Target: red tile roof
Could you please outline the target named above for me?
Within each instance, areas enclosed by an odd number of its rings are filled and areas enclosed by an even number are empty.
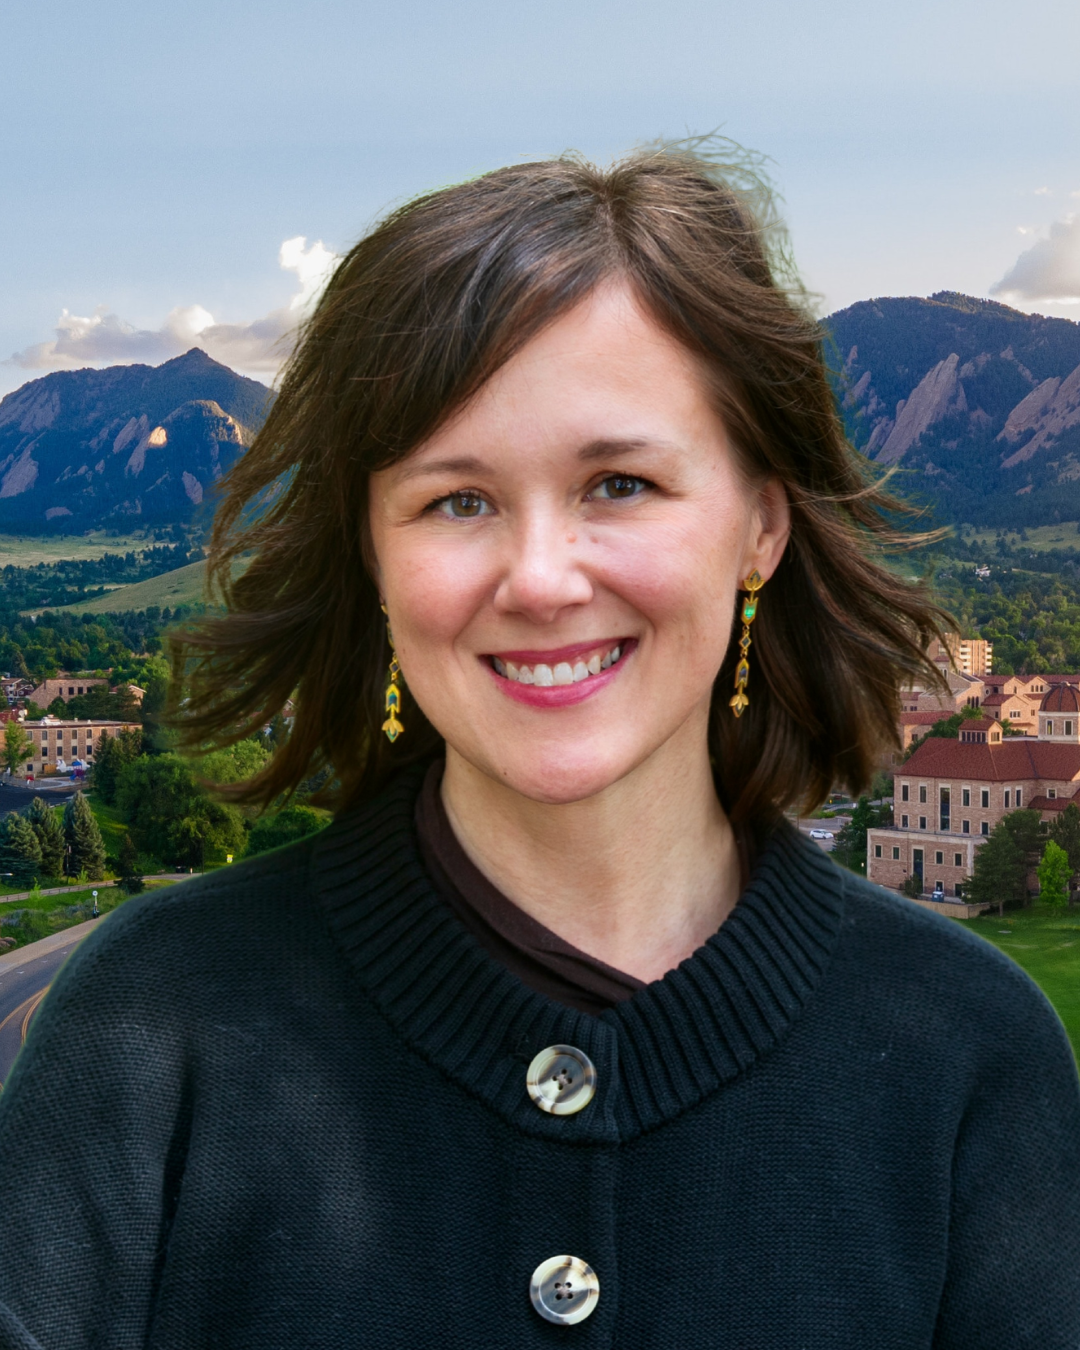
[[[1004,739],[1000,745],[954,741],[942,738],[929,738],[921,742],[913,755],[896,770],[903,777],[963,778],[972,781],[1008,781],[1038,779],[1065,781],[1080,779],[1080,745],[1057,744],[1028,738]]]
[[[1018,696],[1016,695],[1006,695],[997,693],[988,695],[982,699],[982,706],[1000,706],[1010,699]]]
[[[944,709],[934,711],[910,712],[901,713],[899,719],[899,726],[930,726],[941,720],[945,719],[950,715]]]

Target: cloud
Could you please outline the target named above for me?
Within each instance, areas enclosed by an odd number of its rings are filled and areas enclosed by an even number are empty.
[[[1048,237],[1039,241],[1022,253],[1008,273],[990,289],[990,294],[1017,301],[1047,301],[1061,303],[1080,303],[1080,216],[1069,216],[1052,224]]]
[[[308,246],[304,235],[284,241],[279,251],[279,267],[296,275],[300,287],[287,305],[249,323],[218,323],[207,309],[197,304],[173,309],[159,329],[138,329],[101,306],[92,316],[77,316],[63,309],[52,340],[34,345],[12,355],[4,364],[28,370],[63,370],[103,364],[160,363],[197,346],[232,368],[256,375],[273,377],[291,350],[295,331],[319,296],[339,258],[318,241]]]

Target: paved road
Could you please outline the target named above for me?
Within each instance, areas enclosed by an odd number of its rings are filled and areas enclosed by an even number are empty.
[[[99,921],[90,920],[50,937],[0,957],[0,1086],[6,1080],[35,1014],[58,970],[71,952]]]
[[[0,817],[13,811],[26,809],[35,796],[43,796],[49,805],[59,805],[65,803],[73,797],[77,789],[76,785],[67,783],[62,787],[32,788],[5,778],[0,778]]]

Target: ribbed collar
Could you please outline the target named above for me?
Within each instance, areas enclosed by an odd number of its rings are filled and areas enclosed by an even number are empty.
[[[421,861],[413,821],[424,767],[401,774],[375,802],[339,817],[315,844],[314,883],[334,937],[353,968],[360,986],[407,1045],[517,1128],[530,1134],[570,1142],[613,1142],[634,1137],[677,1116],[741,1073],[784,1038],[821,981],[839,932],[843,909],[843,876],[811,842],[783,824],[764,843],[750,885],[718,932],[688,959],[630,999],[595,1017],[561,1006],[526,987],[484,951],[435,893]],[[525,1070],[534,1053],[556,1043],[583,1049],[597,1067],[598,1085],[595,1099],[578,1115],[554,1118],[536,1109],[525,1092]]]

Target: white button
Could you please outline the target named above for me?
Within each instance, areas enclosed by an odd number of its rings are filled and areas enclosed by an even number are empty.
[[[527,1070],[527,1089],[532,1100],[543,1111],[557,1115],[568,1115],[578,1112],[591,1101],[595,1093],[597,1077],[595,1067],[584,1052],[572,1046],[556,1045],[545,1049],[535,1056]]]
[[[596,1274],[588,1264],[576,1257],[560,1255],[542,1262],[533,1273],[530,1285],[530,1297],[536,1311],[549,1322],[565,1325],[575,1324],[587,1318],[595,1308],[599,1295],[599,1284]]]

